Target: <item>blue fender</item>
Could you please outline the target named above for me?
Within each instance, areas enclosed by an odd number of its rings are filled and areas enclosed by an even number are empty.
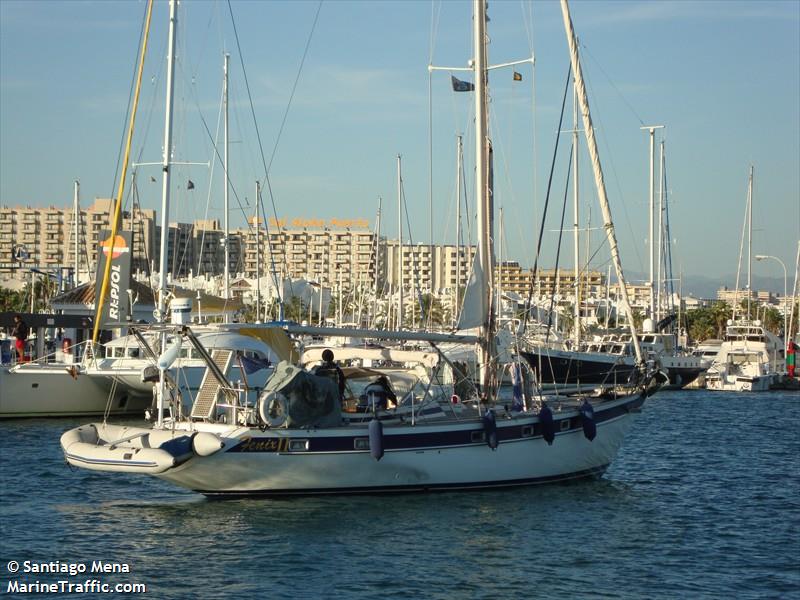
[[[591,405],[588,400],[585,399],[579,410],[581,417],[584,434],[587,439],[591,442],[596,436],[597,431],[593,407]]]
[[[370,421],[368,428],[370,452],[371,456],[378,461],[384,456],[383,433],[383,425],[377,418]]]
[[[498,442],[496,422],[495,415],[492,409],[488,409],[483,417],[483,422],[486,441],[489,447],[494,451],[498,446]]]
[[[548,445],[552,445],[555,438],[555,426],[552,412],[548,405],[543,403],[538,415],[541,427],[542,436]]]

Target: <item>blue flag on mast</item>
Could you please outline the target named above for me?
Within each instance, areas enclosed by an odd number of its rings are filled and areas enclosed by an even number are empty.
[[[451,80],[453,91],[458,92],[465,92],[474,91],[474,84],[470,82],[460,80],[455,77],[451,75]]]

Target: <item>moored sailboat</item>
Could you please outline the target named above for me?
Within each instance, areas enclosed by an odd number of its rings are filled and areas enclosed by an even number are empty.
[[[480,197],[478,258],[482,316],[477,336],[396,331],[339,330],[339,335],[414,342],[430,345],[431,350],[418,358],[426,371],[406,393],[396,394],[393,407],[378,393],[365,391],[367,411],[352,419],[341,407],[349,401],[347,383],[309,372],[286,361],[279,364],[257,403],[243,402],[217,365],[226,358],[218,353],[205,357],[208,368],[202,388],[185,419],[167,410],[168,382],[164,376],[169,360],[163,359],[157,419],[151,428],[134,428],[97,423],[69,430],[60,441],[68,463],[93,470],[150,473],[179,486],[211,496],[318,494],[397,492],[518,486],[602,475],[613,460],[635,415],[651,392],[651,375],[643,361],[634,329],[631,338],[639,362],[629,384],[604,390],[602,394],[559,397],[522,393],[510,403],[498,395],[498,347],[492,303],[491,191],[489,177],[487,24],[485,0],[474,0],[474,88],[476,107],[476,188]],[[480,387],[464,398],[455,393],[460,373],[436,346],[443,343],[477,344],[480,350]],[[371,373],[399,389],[396,371],[407,370],[410,357],[385,348],[369,356]],[[566,1],[561,2],[574,71],[579,82],[584,124],[592,147],[594,142],[574,35]],[[600,195],[612,257],[620,279],[624,282],[604,187]],[[242,325],[251,332],[281,330],[289,334],[316,333],[310,328],[280,324]],[[194,334],[185,326],[171,329],[196,347]],[[593,164],[599,188],[602,184],[602,171],[594,148]],[[171,23],[175,23],[174,0],[171,4]]]

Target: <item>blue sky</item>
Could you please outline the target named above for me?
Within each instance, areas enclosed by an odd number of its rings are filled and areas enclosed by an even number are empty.
[[[264,163],[270,163],[269,180],[278,217],[364,219],[374,223],[379,196],[383,198],[383,233],[396,236],[396,155],[402,154],[404,187],[414,242],[429,242],[429,169],[433,168],[433,241],[452,242],[455,237],[455,135],[463,133],[468,172],[472,167],[471,94],[451,92],[448,72],[432,75],[433,161],[429,150],[429,64],[464,67],[471,54],[470,2],[323,2],[302,69],[300,65],[319,6],[318,2],[232,2],[238,45],[227,4],[208,0],[180,4],[174,160],[204,163],[215,160],[211,139],[217,137],[224,49],[231,53],[232,223],[241,226],[243,210],[251,213],[256,179],[264,181]],[[792,275],[800,224],[800,2],[635,2],[573,1],[570,9],[583,49],[583,61],[608,189],[627,270],[646,272],[648,140],[640,125],[664,124],[675,272],[715,278],[736,272],[750,163],[755,166],[753,252],[781,257]],[[83,204],[112,195],[145,2],[141,1],[0,1],[0,204],[66,207],[71,201],[73,179],[80,179]],[[490,2],[490,63],[501,63],[536,55],[535,75],[528,64],[518,67],[524,81],[513,83],[510,69],[493,71],[491,80],[497,204],[504,210],[504,256],[532,266],[568,64],[567,48],[558,2]],[[167,2],[156,2],[134,147],[138,162],[161,161]],[[175,167],[172,221],[222,217],[221,170],[196,165]],[[570,140],[563,137],[553,181],[543,260],[545,267],[553,264]],[[599,215],[584,146],[581,150],[582,222],[598,227]],[[138,192],[144,207],[160,208],[160,183],[149,183],[159,169],[141,166]],[[594,266],[604,270],[608,258],[596,229],[588,242]],[[771,261],[753,264],[756,274],[783,279],[781,266]],[[561,264],[572,264],[571,241],[565,238]],[[467,189],[470,208],[475,204],[469,175]]]

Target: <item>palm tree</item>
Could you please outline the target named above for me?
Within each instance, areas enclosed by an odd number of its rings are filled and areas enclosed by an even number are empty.
[[[732,309],[727,303],[718,301],[713,304],[711,308],[711,314],[716,330],[716,334],[719,339],[722,339],[724,335],[728,320],[732,319]]]

